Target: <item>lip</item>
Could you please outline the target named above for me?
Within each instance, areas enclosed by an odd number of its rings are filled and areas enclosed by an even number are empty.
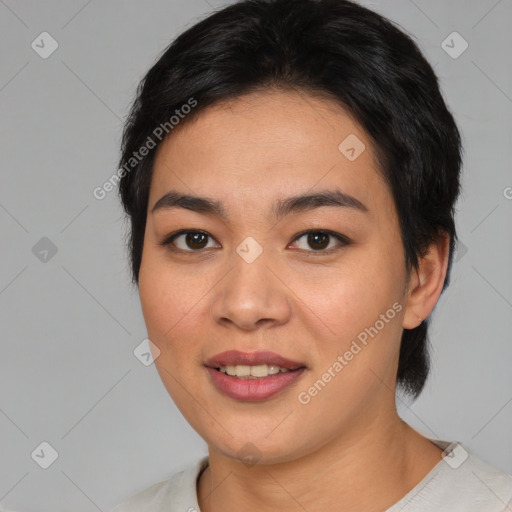
[[[205,366],[215,369],[224,366],[248,365],[252,366],[264,364],[270,365],[274,365],[291,370],[296,370],[307,365],[300,362],[294,361],[284,357],[274,352],[268,351],[259,351],[250,353],[236,350],[230,350],[215,355],[206,361]]]
[[[306,368],[302,367],[293,371],[285,372],[258,379],[243,379],[227,375],[213,367],[206,367],[214,386],[225,395],[233,399],[244,401],[253,402],[264,401],[280,393],[293,384],[306,372]]]

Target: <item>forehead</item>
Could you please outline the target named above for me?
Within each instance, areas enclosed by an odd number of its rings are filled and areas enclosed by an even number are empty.
[[[248,205],[261,206],[261,202],[298,193],[330,188],[339,189],[358,198],[364,204],[390,200],[390,194],[379,172],[372,141],[358,123],[337,103],[332,100],[295,92],[269,92],[246,95],[205,109],[196,118],[169,135],[159,147],[155,161],[150,193],[150,207],[169,189],[218,198],[229,204],[240,206]]]

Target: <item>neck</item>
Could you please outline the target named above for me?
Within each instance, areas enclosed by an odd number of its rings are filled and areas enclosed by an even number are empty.
[[[442,450],[403,422],[394,411],[392,418],[376,418],[373,422],[358,426],[342,436],[332,440],[313,452],[290,461],[273,464],[258,463],[252,466],[228,457],[209,447],[209,467],[202,473],[197,486],[198,499],[201,512],[229,512],[242,510],[264,512],[278,510],[284,512],[302,509],[312,512],[328,508],[353,512],[364,510],[368,512],[380,512],[392,506],[424,478],[441,459]]]

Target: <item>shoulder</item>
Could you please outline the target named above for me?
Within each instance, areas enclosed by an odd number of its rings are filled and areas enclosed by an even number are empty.
[[[498,468],[491,465],[480,458],[460,442],[435,441],[436,444],[444,450],[443,458],[420,483],[387,512],[429,512],[434,510],[438,512],[446,511],[455,512],[501,512],[512,511],[512,476]]]
[[[113,508],[110,512],[173,512],[174,510],[194,512],[194,508],[197,512],[198,510],[196,485],[197,477],[208,464],[208,457],[206,456],[183,468],[185,469],[176,473],[170,478],[152,485],[134,495]]]
[[[480,458],[464,446],[457,444],[457,446],[463,449],[467,454],[467,460],[461,464],[460,468],[464,468],[459,478],[454,478],[454,482],[458,484],[458,488],[461,496],[467,495],[468,500],[472,500],[471,508],[467,508],[468,512],[474,510],[477,512],[483,511],[488,512],[503,512],[506,510],[512,510],[512,475],[505,472],[498,468],[491,465]],[[452,473],[457,472],[458,468],[451,468]],[[461,457],[465,457],[464,452]]]

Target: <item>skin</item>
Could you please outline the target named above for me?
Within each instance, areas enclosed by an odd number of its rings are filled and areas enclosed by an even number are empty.
[[[174,132],[159,147],[154,166],[139,283],[140,298],[149,337],[161,352],[155,363],[165,387],[188,422],[207,443],[210,463],[196,483],[201,511],[333,510],[381,512],[401,499],[442,459],[441,450],[399,418],[395,405],[396,372],[402,331],[417,326],[432,310],[441,294],[448,257],[448,237],[439,237],[414,271],[406,272],[400,231],[392,194],[379,173],[371,140],[362,128],[335,102],[299,92],[271,91],[249,95],[209,108]],[[209,357],[231,348],[245,351],[270,350],[306,365],[308,370],[292,387],[264,402],[248,402],[227,398],[212,385],[204,364]],[[277,221],[270,214],[275,199],[336,188],[362,201],[369,211],[327,206],[288,215]],[[395,302],[403,308],[307,405],[298,402],[297,393],[308,390],[348,348],[357,335],[375,323]],[[220,200],[228,212],[228,219],[176,207],[151,211],[156,202],[170,190]],[[347,236],[348,246],[328,237],[321,252],[308,244],[307,235],[297,239],[299,231],[327,229]],[[178,229],[201,230],[211,235],[198,245],[187,245],[183,235],[166,248],[159,243]],[[250,265],[237,254],[236,247],[249,235],[262,246],[263,253]],[[352,162],[337,147],[350,134],[355,134],[367,148]],[[252,466],[241,461],[249,442],[256,447],[258,461]]]

